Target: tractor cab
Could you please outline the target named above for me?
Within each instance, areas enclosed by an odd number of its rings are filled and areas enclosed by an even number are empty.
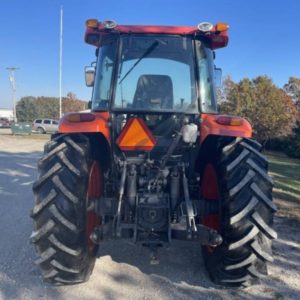
[[[142,113],[157,114],[172,113],[198,114],[202,112],[213,113],[217,112],[217,106],[214,85],[214,79],[213,49],[218,46],[226,46],[228,36],[224,34],[228,27],[224,27],[221,31],[214,31],[210,32],[207,23],[198,26],[198,28],[145,26],[116,26],[108,29],[101,23],[97,23],[97,27],[89,20],[87,24],[86,42],[98,45],[96,52],[97,61],[94,78],[90,81],[94,86],[91,106],[93,111],[111,111],[117,113]],[[215,34],[220,40],[217,46],[211,41]],[[89,67],[87,76],[91,76],[92,71]],[[96,31],[98,35],[97,41],[95,35]],[[223,45],[219,43],[222,39]]]
[[[137,26],[124,26],[111,22],[100,22],[93,20],[87,20],[86,42],[96,46],[97,61],[87,68],[86,81],[93,89],[91,105],[92,112],[99,114],[108,113],[111,120],[110,139],[112,144],[117,144],[116,148],[126,152],[126,156],[135,156],[139,154],[130,151],[148,149],[147,157],[160,161],[163,154],[167,152],[175,133],[183,130],[183,123],[190,126],[184,126],[185,136],[193,136],[193,141],[196,141],[200,120],[200,113],[217,114],[217,104],[214,79],[214,49],[225,46],[228,40],[227,33],[228,25],[220,23],[214,26],[209,23],[202,23],[195,27]],[[149,138],[138,134],[129,143],[120,145],[120,140],[124,133],[124,127],[128,122],[132,123],[133,118],[137,119],[143,128],[147,128]],[[182,147],[175,147],[173,155],[182,153]],[[145,143],[151,144],[150,138],[153,142],[153,147],[145,149]],[[190,143],[190,138],[186,137],[187,142]]]

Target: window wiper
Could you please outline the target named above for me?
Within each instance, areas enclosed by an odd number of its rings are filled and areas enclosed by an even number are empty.
[[[122,82],[130,73],[143,58],[147,57],[150,53],[154,51],[154,50],[159,44],[159,42],[157,40],[151,44],[135,63],[122,78],[119,82],[120,85]]]

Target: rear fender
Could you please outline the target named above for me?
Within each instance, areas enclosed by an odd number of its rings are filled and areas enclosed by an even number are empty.
[[[110,133],[108,124],[109,122],[109,112],[79,112],[77,113],[69,113],[63,116],[60,120],[58,131],[60,133],[101,133],[106,139],[109,144],[110,142]]]
[[[200,129],[200,143],[201,143],[199,152],[198,152],[195,166],[195,170],[201,173],[201,170],[204,166],[206,161],[211,161],[215,162],[220,154],[218,151],[225,145],[231,142],[234,138],[239,137],[250,138],[252,135],[252,128],[249,122],[245,119],[242,118],[232,117],[239,121],[240,125],[224,125],[219,123],[218,118],[231,118],[230,116],[220,115],[215,115],[203,114]]]
[[[246,119],[224,115],[202,114],[201,118],[200,135],[200,143],[203,144],[207,137],[211,135],[221,136],[240,137],[250,138],[252,135],[252,128],[250,124]],[[235,122],[231,122],[235,125],[225,125],[224,122],[220,122],[225,119],[226,120],[232,120]]]
[[[91,154],[91,158],[100,162],[101,166],[104,171],[110,167],[111,161],[110,133],[109,128],[109,112],[101,112],[97,113],[91,112],[79,112],[77,113],[69,113],[63,116],[60,121],[59,125],[58,134],[78,134],[80,133],[85,135],[88,137],[91,144],[92,153]]]

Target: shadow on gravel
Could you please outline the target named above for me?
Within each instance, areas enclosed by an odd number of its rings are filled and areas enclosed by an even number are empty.
[[[201,254],[201,246],[194,242],[182,242],[176,241],[172,242],[171,246],[167,248],[158,248],[159,264],[155,265],[150,264],[150,253],[147,247],[138,246],[124,240],[117,240],[105,242],[101,245],[99,252],[99,256],[103,256],[107,255],[111,256],[112,260],[116,262],[125,263],[135,267],[145,274],[151,275],[155,275],[159,277],[164,278],[174,283],[180,283],[184,282],[191,285],[200,285],[204,287],[217,287],[216,285],[212,284],[208,277],[208,274],[205,272],[204,265]]]
[[[160,265],[151,265],[149,262],[149,253],[148,249],[140,246],[136,246],[131,243],[117,240],[104,243],[100,246],[99,255],[102,256],[109,255],[114,262],[127,264],[138,269],[141,273],[141,277],[147,275],[152,284],[159,289],[163,287],[168,292],[164,295],[166,299],[231,299],[231,297],[241,299],[297,299],[300,293],[299,281],[300,267],[300,255],[299,219],[290,219],[287,215],[275,217],[275,228],[278,232],[278,240],[274,241],[274,262],[269,264],[269,276],[263,279],[260,285],[256,285],[243,290],[233,289],[227,289],[214,285],[210,280],[205,270],[200,247],[196,242],[173,242],[170,248],[161,248],[159,251]],[[125,285],[138,286],[131,276],[121,271],[120,274],[112,274],[111,276],[114,281]]]
[[[299,262],[300,254],[299,256],[300,244],[298,239],[291,239],[294,233],[292,229],[290,232],[291,236],[285,232],[290,229],[288,225],[281,227],[282,220],[277,219],[277,223],[276,228],[279,232],[279,238],[274,244],[274,249],[275,259],[270,268],[270,276],[262,280],[262,284],[247,288],[242,290],[236,289],[227,289],[214,285],[210,280],[204,268],[204,263],[200,251],[200,247],[197,243],[179,242],[174,242],[170,248],[163,248],[159,250],[160,261],[160,265],[153,265],[149,264],[149,253],[146,248],[135,246],[127,242],[117,240],[104,243],[100,247],[99,255],[105,257],[106,255],[110,256],[113,262],[118,263],[120,267],[118,272],[108,272],[111,280],[122,286],[127,286],[139,289],[139,281],[130,274],[124,272],[127,263],[132,268],[137,268],[138,277],[142,278],[146,277],[150,286],[155,286],[164,299],[273,299],[297,299],[300,291],[296,280],[290,272],[291,269],[296,274],[300,272]],[[117,290],[107,290],[107,299],[117,299],[121,296]],[[101,274],[94,274],[91,276],[99,276],[99,289],[101,285]],[[285,276],[289,277],[288,281]]]
[[[38,158],[42,155],[42,151],[10,153],[10,152],[0,151],[0,226],[1,230],[0,239],[0,299],[31,299],[30,295],[35,294],[37,299],[41,298],[46,292],[46,287],[42,285],[38,284],[40,280],[39,273],[33,262],[35,258],[33,250],[29,243],[29,239],[32,229],[32,224],[29,216],[33,203],[33,197],[31,189],[33,182],[37,176],[36,165]],[[60,296],[54,289],[51,293],[51,298],[56,299]]]
[[[0,199],[4,199],[4,197],[9,196],[14,196],[21,195],[22,188],[30,187],[35,179],[36,171],[36,162],[39,157],[41,157],[42,153],[41,151],[37,151],[29,153],[25,152],[13,153],[0,151]]]
[[[274,262],[270,263],[269,268],[269,276],[263,279],[261,287],[262,290],[273,295],[273,299],[298,299],[300,292],[299,279],[300,281],[300,263],[299,265],[300,257],[299,216],[292,218],[281,211],[281,207],[277,203],[278,207],[278,212],[275,218],[274,227],[278,234],[278,238],[273,243]],[[268,296],[266,299],[270,299]]]
[[[292,228],[297,228],[299,231],[300,225],[300,195],[296,196],[298,197],[285,193],[284,191],[275,191],[277,192],[273,192],[273,193],[275,200],[275,204],[277,205],[278,209],[277,215],[285,224],[289,224]]]
[[[110,272],[107,270],[110,280],[121,286],[127,286],[131,289],[141,290],[141,297],[146,294],[145,289],[150,288],[155,290],[157,294],[148,299],[227,299],[232,298],[225,295],[232,291],[222,289],[211,282],[204,268],[200,245],[194,242],[184,242],[174,241],[169,248],[160,248],[158,252],[160,263],[157,265],[151,265],[149,251],[146,247],[137,246],[129,242],[118,240],[104,242],[100,247],[99,254],[105,261],[107,259],[106,255],[110,256],[113,262],[119,264],[118,272]],[[123,295],[117,290],[106,290],[106,295],[107,299],[118,299]],[[99,286],[101,285],[101,276],[99,273]],[[98,266],[101,268],[101,258]],[[97,276],[98,274],[94,274],[91,276]],[[104,287],[101,287],[102,292]]]

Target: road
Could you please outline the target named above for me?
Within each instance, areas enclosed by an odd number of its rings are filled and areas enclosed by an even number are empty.
[[[33,203],[33,198],[31,187],[37,176],[36,163],[41,156],[45,138],[34,138],[8,135],[8,131],[0,130],[0,271],[0,299],[78,299],[82,300],[101,299],[269,299],[299,299],[300,289],[300,246],[299,227],[291,224],[281,217],[275,219],[275,227],[279,234],[279,238],[274,244],[275,261],[270,267],[270,276],[262,281],[263,284],[241,290],[235,290],[219,288],[210,281],[204,267],[199,245],[195,243],[174,242],[169,249],[162,249],[159,253],[161,261],[160,265],[150,265],[147,250],[123,241],[112,241],[105,243],[101,246],[99,258],[89,282],[80,285],[57,287],[42,283],[40,272],[34,263],[35,253],[29,239],[32,229],[32,222],[29,216]]]

